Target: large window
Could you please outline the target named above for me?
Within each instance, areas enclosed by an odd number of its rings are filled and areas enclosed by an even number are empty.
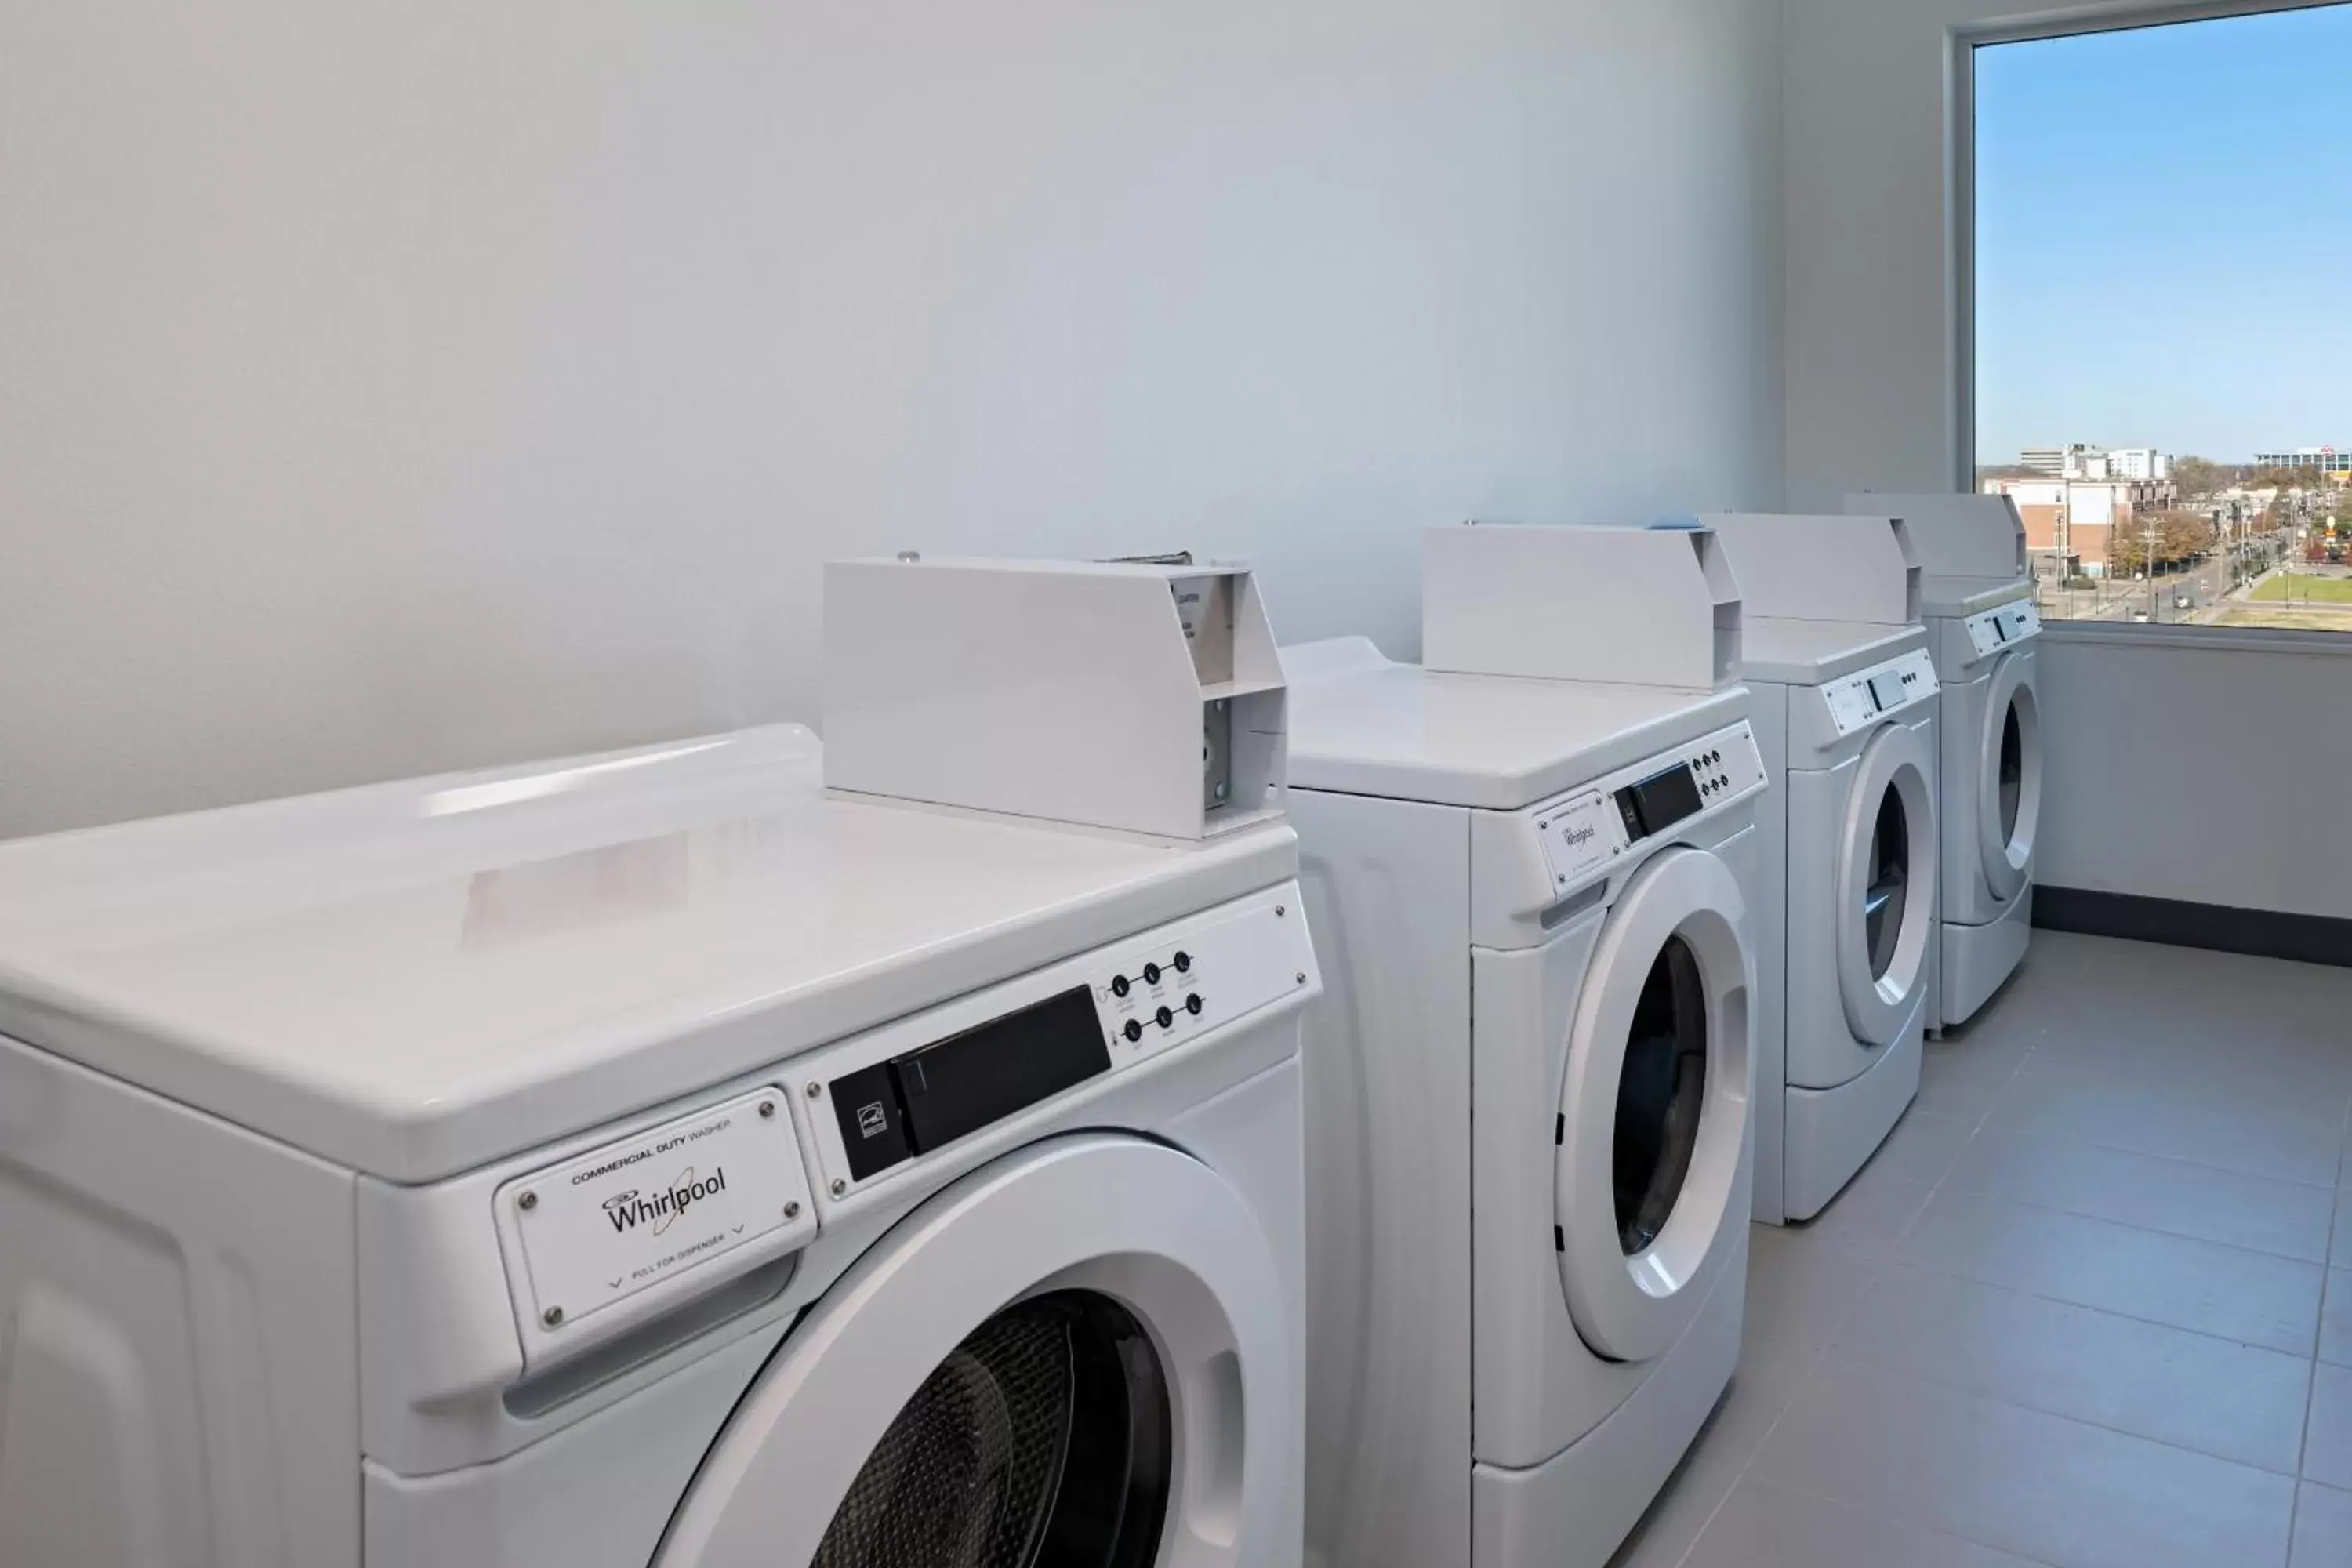
[[[2352,4],[1981,46],[1974,48],[1974,421],[1978,488],[2008,492],[2025,519],[2042,608],[2050,617],[2352,631]]]

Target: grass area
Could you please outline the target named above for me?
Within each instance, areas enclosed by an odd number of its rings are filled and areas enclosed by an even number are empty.
[[[2273,602],[2292,600],[2295,602],[2309,601],[2315,604],[2352,605],[2352,578],[2326,577],[2296,574],[2290,582],[2283,575],[2273,575],[2258,585],[2249,597],[2256,601]]]
[[[2347,608],[2257,608],[2231,605],[2217,610],[2206,624],[2221,626],[2344,632],[2352,629],[2352,614],[2347,614]]]

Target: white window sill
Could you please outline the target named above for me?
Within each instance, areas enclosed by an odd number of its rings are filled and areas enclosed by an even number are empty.
[[[2198,649],[2207,651],[2352,658],[2352,613],[2347,613],[2347,631],[2336,632],[2277,628],[2233,627],[2044,619],[2041,635],[2050,642]]]

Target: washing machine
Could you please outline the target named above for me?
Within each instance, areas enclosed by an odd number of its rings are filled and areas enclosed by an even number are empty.
[[[1890,515],[1711,514],[1699,520],[1717,536],[1740,588],[1744,613],[1741,677],[1751,690],[1753,722],[1775,791],[1758,808],[1764,900],[1759,915],[1756,1218],[1770,1224],[1812,1217],[1843,1187],[1895,1125],[1917,1089],[1936,967],[1939,845],[1936,815],[1939,691],[1919,614],[1923,574],[1905,521]]]
[[[1890,1133],[1917,1091],[1934,964],[1939,846],[1936,812],[1938,688],[1922,627],[1752,616],[1746,622],[1744,679],[1753,695],[1753,721],[1770,775],[1784,785],[1759,808],[1759,847],[1767,897],[1757,925],[1764,1015],[1758,1081],[1783,1085],[1778,1096],[1759,1089],[1756,1218],[1772,1222],[1810,1219],[1836,1195]]]
[[[1307,1560],[1322,1568],[1600,1568],[1661,1489],[1726,1388],[1739,1352],[1748,1236],[1756,804],[1766,784],[1744,691],[1465,674],[1391,662],[1364,638],[1286,648],[1292,709],[1291,795],[1310,916],[1331,984],[1307,1025],[1310,1362]]]
[[[1940,784],[1942,905],[1935,1017],[1939,1027],[1962,1024],[1974,1016],[2021,963],[2030,944],[2035,845],[2042,792],[2042,761],[2036,668],[2041,623],[2027,567],[2022,521],[2006,496],[1893,495],[1873,492],[1847,497],[1848,511],[1899,513],[1906,521],[1925,567],[1923,613],[1942,690]]]
[[[1304,1301],[1298,1016],[1319,984],[1297,884],[1295,836],[1277,821],[1189,845],[828,794],[814,736],[789,726],[530,767],[395,784],[0,847],[0,1563],[145,1568],[761,1568],[770,1564],[1296,1564],[1300,1552]]]

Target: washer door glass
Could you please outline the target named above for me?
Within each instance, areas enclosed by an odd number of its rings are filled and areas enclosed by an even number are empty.
[[[1651,966],[1634,1009],[1618,1088],[1612,1152],[1614,1198],[1621,1248],[1628,1258],[1648,1249],[1666,1225],[1687,1176],[1706,1102],[1708,1022],[1704,984],[1696,957],[1681,935],[1670,937]]]
[[[1912,724],[1889,723],[1874,733],[1861,754],[1837,829],[1838,861],[1834,918],[1837,983],[1846,1023],[1857,1046],[1870,1049],[1891,1045],[1911,1026],[1929,968],[1936,907],[1938,845],[1931,780],[1934,764],[1930,729]]]
[[[1583,965],[1569,1027],[1566,1075],[1556,1134],[1553,1244],[1571,1320],[1587,1346],[1610,1360],[1642,1361],[1664,1352],[1695,1318],[1715,1277],[1713,1266],[1729,1251],[1747,1226],[1750,1019],[1748,915],[1737,876],[1712,851],[1678,847],[1659,853],[1633,873],[1608,914]]]
[[[2014,842],[2023,783],[2023,746],[2017,708],[2013,700],[2005,708],[1997,763],[1997,793],[2000,837],[2004,843]]]
[[[1872,978],[1883,980],[1895,959],[1907,901],[1910,832],[1900,792],[1891,784],[1883,790],[1868,851],[1868,880],[1864,892],[1866,942]]]
[[[2017,650],[2004,657],[1990,678],[1979,741],[1978,834],[1987,889],[1997,900],[2014,898],[2030,876],[2042,794],[2039,717],[2031,650]]]
[[[968,1172],[901,1216],[809,1305],[741,1394],[675,1511],[652,1568],[725,1568],[771,1563],[815,1568],[1246,1568],[1297,1552],[1294,1480],[1301,1449],[1297,1328],[1263,1215],[1224,1173],[1192,1155],[1124,1133],[1085,1133],[1050,1139]]]
[[[1165,1373],[1143,1328],[1127,1310],[1098,1293],[1068,1290],[1030,1299],[998,1312],[964,1339],[906,1403],[866,1460],[817,1548],[814,1568],[1027,1568],[1045,1563],[1077,1568],[1141,1568],[1157,1555],[1171,1480],[1171,1407]]]

